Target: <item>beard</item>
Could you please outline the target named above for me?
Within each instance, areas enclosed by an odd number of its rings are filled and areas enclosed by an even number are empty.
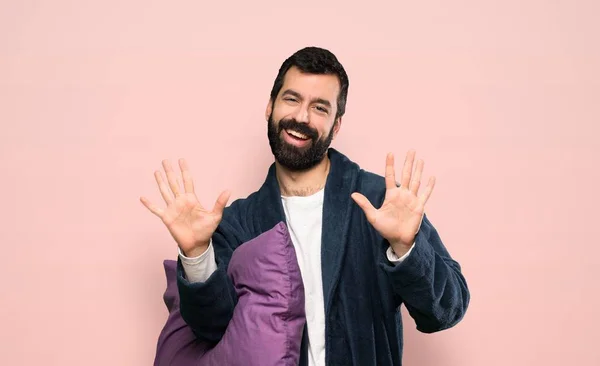
[[[281,119],[276,127],[271,114],[268,121],[268,137],[271,150],[277,162],[284,167],[292,171],[305,171],[311,169],[323,160],[333,139],[335,122],[329,134],[325,137],[319,139],[317,130],[310,128],[306,123],[300,123],[293,119]],[[300,148],[290,144],[283,139],[282,130],[289,130],[298,132],[308,137],[310,141],[307,146]]]

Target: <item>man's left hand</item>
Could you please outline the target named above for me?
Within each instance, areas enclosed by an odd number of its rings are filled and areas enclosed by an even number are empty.
[[[363,210],[368,220],[373,226],[390,244],[395,254],[401,258],[411,247],[419,230],[423,218],[425,205],[431,194],[435,184],[435,177],[431,177],[423,192],[418,196],[418,192],[424,164],[423,160],[418,160],[414,174],[413,169],[416,152],[410,149],[406,156],[401,178],[400,187],[398,187],[395,179],[394,158],[393,153],[388,153],[386,160],[385,178],[386,186],[386,192],[384,202],[380,208],[376,209],[363,194],[355,192],[351,196],[354,200]]]

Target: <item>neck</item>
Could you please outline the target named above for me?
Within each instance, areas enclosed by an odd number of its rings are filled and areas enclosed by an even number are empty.
[[[324,159],[314,167],[306,171],[297,172],[288,170],[277,162],[276,163],[276,174],[282,196],[309,196],[321,190],[325,185],[330,166],[330,161],[326,153]]]

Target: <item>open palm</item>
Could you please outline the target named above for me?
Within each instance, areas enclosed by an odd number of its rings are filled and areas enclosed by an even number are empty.
[[[422,160],[417,161],[416,170],[413,175],[415,152],[411,150],[407,155],[402,174],[400,186],[396,185],[394,165],[394,156],[390,152],[386,159],[386,168],[385,172],[386,192],[383,204],[379,209],[375,208],[363,194],[353,192],[352,197],[363,210],[368,220],[379,233],[391,243],[394,248],[400,246],[407,248],[411,246],[420,227],[424,213],[424,207],[432,192],[435,182],[435,178],[431,177],[428,184],[419,196],[418,192],[424,164]]]
[[[183,180],[183,193],[181,189],[181,185],[179,180],[168,161],[164,160],[162,164],[167,177],[168,187],[159,170],[154,173],[160,192],[167,206],[164,210],[152,204],[144,196],[139,199],[148,209],[162,220],[182,251],[185,255],[194,257],[203,253],[209,245],[211,237],[222,219],[223,211],[229,198],[229,192],[225,191],[221,193],[212,210],[205,209],[200,203],[194,191],[194,187],[190,172],[184,159],[180,159],[179,163]]]

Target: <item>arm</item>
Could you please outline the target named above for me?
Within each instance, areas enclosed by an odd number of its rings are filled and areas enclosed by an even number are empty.
[[[165,260],[163,264],[167,280],[167,287],[163,296],[163,300],[168,310],[168,318],[159,335],[155,353],[154,366],[163,366],[192,365],[197,364],[198,361],[209,348],[209,344],[202,342],[196,342],[196,337],[180,315],[180,304],[177,287],[177,262],[172,260]]]
[[[449,328],[457,324],[463,317],[467,309],[470,299],[470,293],[458,262],[452,259],[442,242],[438,233],[426,216],[424,214],[422,225],[416,237],[413,249],[401,264],[382,263],[383,268],[389,276],[394,294],[404,302],[409,313],[416,323],[418,330],[425,333],[431,333]]]
[[[212,273],[216,272],[217,267],[213,245],[211,240],[207,249],[204,253],[196,257],[186,257],[180,248],[178,257],[181,261],[182,266],[185,277],[190,283],[206,282]]]
[[[142,204],[163,222],[176,242],[182,253],[194,257],[206,252],[212,241],[217,267],[205,282],[190,282],[183,271],[181,257],[177,262],[177,287],[180,298],[180,309],[182,317],[201,341],[217,342],[223,336],[237,300],[233,285],[227,275],[227,265],[233,251],[242,241],[240,237],[244,233],[235,217],[237,209],[225,208],[231,194],[226,190],[220,194],[212,209],[207,209],[201,205],[195,193],[192,176],[185,159],[179,159],[183,185],[168,160],[163,160],[162,164],[167,177],[166,182],[161,172],[155,171],[154,175],[162,197],[166,204],[165,208],[158,207],[144,197],[139,197]]]
[[[404,302],[410,314],[416,321],[418,330],[425,333],[431,333],[452,327],[463,318],[470,300],[470,294],[458,263],[452,259],[443,244],[436,230],[426,216],[424,207],[432,192],[435,184],[435,178],[431,177],[423,192],[418,193],[424,164],[422,160],[417,161],[416,169],[413,175],[415,151],[411,150],[407,153],[399,185],[395,180],[394,155],[389,153],[386,159],[385,184],[385,194],[380,208],[376,209],[362,193],[354,192],[352,197],[365,213],[367,219],[378,233],[385,239],[385,246],[390,246],[397,255],[405,257],[401,263],[393,263],[388,260],[381,264],[389,276],[397,307]]]
[[[209,249],[214,251],[215,264],[206,263],[206,265],[212,267],[213,271],[206,271],[203,273],[209,277],[203,282],[195,282],[196,278],[189,279],[180,255],[177,266],[177,282],[180,299],[180,306],[181,316],[190,327],[198,339],[216,344],[222,337],[233,315],[233,311],[237,302],[237,296],[232,282],[227,273],[227,267],[232,254],[236,247],[241,243],[239,227],[224,219],[213,235]],[[209,251],[206,255],[210,257],[211,253]],[[227,207],[226,211],[232,209]]]
[[[386,251],[386,256],[389,261],[394,265],[397,265],[403,262],[410,254],[414,248],[414,243],[413,243],[409,250],[403,255],[399,257],[395,254],[391,246],[388,246],[388,248]]]

